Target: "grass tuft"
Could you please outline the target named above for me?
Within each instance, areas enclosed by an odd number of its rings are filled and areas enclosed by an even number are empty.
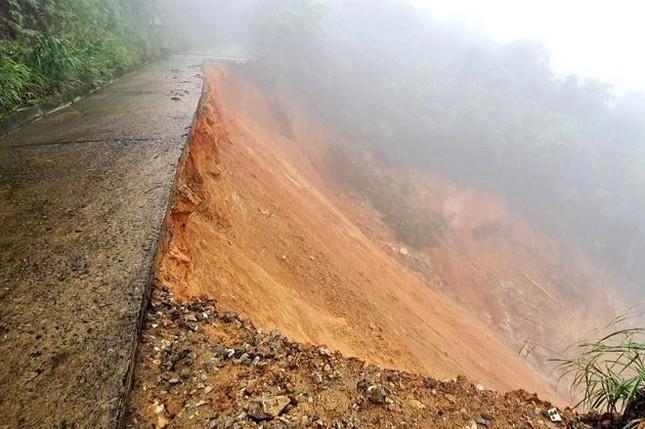
[[[621,316],[608,326],[610,333],[594,340],[585,340],[573,346],[575,350],[574,357],[553,359],[557,363],[561,379],[571,380],[572,392],[582,393],[582,398],[575,407],[602,412],[625,413],[631,404],[641,396],[645,390],[645,328],[616,328],[628,320],[631,316]],[[632,428],[643,427],[643,419],[634,419],[625,427]],[[630,418],[639,416],[625,416]]]

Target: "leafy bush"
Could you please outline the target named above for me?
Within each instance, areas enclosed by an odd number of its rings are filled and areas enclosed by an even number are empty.
[[[113,77],[114,73],[125,70],[139,63],[142,59],[136,54],[121,44],[119,40],[112,36],[106,34],[106,36],[94,42],[79,47],[79,56],[85,59],[77,70],[78,77],[81,81],[98,85]]]
[[[156,12],[150,0],[133,0],[125,2],[120,0],[31,0],[25,1],[9,0],[7,4],[8,11],[3,23],[7,30],[0,35],[0,82],[2,89],[0,96],[0,112],[7,111],[80,86],[89,85],[96,86],[110,79],[117,73],[160,55],[165,52],[171,38],[154,23]]]
[[[6,109],[21,102],[24,95],[29,90],[31,83],[31,70],[25,65],[9,59],[5,59],[0,62],[0,87],[3,89],[0,92],[0,109]]]
[[[35,39],[35,44],[32,49],[30,61],[33,65],[38,73],[52,86],[59,85],[64,82],[76,81],[76,71],[79,67],[81,63],[76,51],[68,40],[51,35],[39,34]]]

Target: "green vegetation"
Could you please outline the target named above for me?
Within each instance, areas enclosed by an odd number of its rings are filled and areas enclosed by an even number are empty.
[[[98,86],[117,74],[162,54],[173,46],[150,0],[10,0],[0,7],[0,103],[0,113],[84,86]]]
[[[635,328],[617,330],[598,340],[580,342],[577,346],[579,351],[575,357],[567,359],[558,359],[561,378],[572,381],[572,391],[583,393],[582,399],[576,406],[582,406],[587,409],[602,412],[623,413],[626,424],[631,428],[642,422],[643,393],[645,386],[645,363],[643,354],[645,350],[645,343],[643,339],[644,329]]]

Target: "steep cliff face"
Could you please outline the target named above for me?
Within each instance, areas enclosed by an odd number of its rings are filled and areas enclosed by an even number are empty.
[[[503,390],[523,387],[555,399],[555,393],[513,350],[482,322],[436,290],[405,262],[405,257],[386,243],[387,228],[368,204],[343,194],[332,179],[326,154],[335,137],[318,123],[293,109],[276,109],[274,100],[233,70],[211,68],[207,70],[207,88],[189,153],[182,167],[168,224],[169,237],[163,249],[157,276],[158,283],[169,288],[178,299],[188,301],[198,298],[216,299],[220,308],[237,312],[264,330],[277,329],[295,341],[320,344],[378,365],[442,377],[463,374],[486,385]]]

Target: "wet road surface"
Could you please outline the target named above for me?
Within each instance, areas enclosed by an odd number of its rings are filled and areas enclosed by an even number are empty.
[[[0,428],[115,428],[122,418],[131,375],[132,355],[156,246],[180,155],[186,143],[202,88],[201,67],[203,57],[179,55],[154,63],[113,83],[78,102],[0,140],[0,357]]]

